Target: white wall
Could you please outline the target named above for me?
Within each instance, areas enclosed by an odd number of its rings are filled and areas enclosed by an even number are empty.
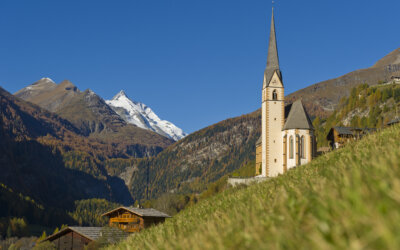
[[[312,147],[310,147],[310,143],[312,143],[310,139],[310,133],[312,136],[312,131],[306,130],[300,130],[302,129],[297,130],[297,133],[295,129],[289,129],[291,130],[287,130],[283,131],[281,136],[282,140],[286,133],[287,135],[287,146],[286,144],[287,150],[287,168],[288,170],[294,167],[296,167],[296,161],[297,163],[296,156],[297,158],[296,152],[296,148],[298,148],[298,144],[296,144],[296,138],[297,134],[301,139],[302,136],[304,136],[304,144],[305,142],[304,149],[304,154],[303,152],[304,158],[300,158],[300,165],[306,164],[310,161],[309,157],[310,149],[312,150]],[[293,157],[291,160],[290,155],[290,139],[291,135],[293,139]]]

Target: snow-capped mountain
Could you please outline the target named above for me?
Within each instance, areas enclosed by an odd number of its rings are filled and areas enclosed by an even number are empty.
[[[130,100],[122,89],[112,100],[106,100],[106,103],[118,114],[127,122],[135,125],[141,128],[151,130],[157,133],[170,138],[176,141],[181,139],[187,135],[184,131],[176,126],[170,122],[165,120],[161,120],[151,109],[151,108],[142,103]]]

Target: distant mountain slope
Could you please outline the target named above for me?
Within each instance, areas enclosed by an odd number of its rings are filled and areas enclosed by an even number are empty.
[[[127,122],[135,125],[141,128],[153,131],[157,133],[170,138],[176,141],[181,139],[187,135],[183,130],[177,127],[169,121],[162,120],[153,112],[151,108],[142,103],[134,101],[128,98],[124,91],[121,90],[112,100],[107,100],[106,103]]]
[[[108,175],[104,165],[97,159],[100,157],[104,158],[118,153],[107,145],[92,141],[78,134],[78,130],[69,122],[37,106],[17,98],[0,88],[0,183],[3,183],[14,190],[34,199],[42,205],[60,208],[67,208],[73,205],[74,200],[93,198],[102,198],[128,204],[132,201],[129,193],[122,180]],[[69,164],[66,160],[66,155],[85,156],[80,159],[75,157],[75,164]]]
[[[224,175],[233,171],[239,168],[248,162],[255,159],[255,143],[260,135],[260,112],[257,111],[250,114],[226,120],[210,126],[189,135],[166,149],[155,157],[148,160],[143,160],[138,166],[137,171],[133,172],[131,183],[131,189],[134,199],[141,199],[147,196],[146,184],[149,179],[149,188],[148,192],[149,198],[157,197],[165,192],[189,193],[202,191],[208,183],[214,182]]]
[[[38,81],[16,92],[14,95],[22,99],[30,101],[41,95],[44,92],[49,92],[54,90],[57,86],[57,85],[52,79],[45,77]]]
[[[25,100],[36,104],[50,111],[54,112],[56,111],[70,102],[72,98],[73,98],[80,93],[79,89],[69,81],[65,80],[58,85],[48,78],[43,78],[38,81],[18,91],[14,95]]]
[[[311,85],[303,89],[297,91],[287,96],[285,102],[291,103],[298,99],[302,99],[307,109],[311,116],[321,116],[325,117],[332,113],[342,97],[349,95],[352,88],[360,84],[366,83],[370,85],[375,85],[382,81],[389,81],[392,76],[400,76],[400,47],[386,56],[379,60],[376,64],[369,68],[354,71],[340,77]]]
[[[351,92],[348,98],[343,98],[337,106],[335,111],[331,115],[326,118],[318,118],[314,120],[314,125],[316,132],[318,147],[324,146],[328,146],[328,142],[326,138],[331,128],[337,126],[343,126],[361,128],[375,128],[380,129],[386,127],[387,123],[400,117],[399,111],[400,109],[400,84],[385,84],[370,86],[366,84],[361,84],[351,90]]]
[[[136,157],[140,157],[156,155],[164,148],[174,142],[174,141],[151,131],[146,130],[127,123],[119,115],[106,104],[104,100],[92,91],[88,90],[82,92],[70,82],[66,80],[57,85],[46,77],[37,82],[16,92],[15,95],[40,106],[46,109],[54,112],[70,122],[85,136],[89,136],[103,141],[106,143],[112,143],[123,153]]]

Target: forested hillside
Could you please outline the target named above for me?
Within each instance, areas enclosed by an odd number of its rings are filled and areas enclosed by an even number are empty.
[[[330,129],[335,126],[346,126],[362,128],[368,127],[371,128],[383,128],[391,120],[399,117],[400,97],[400,85],[393,82],[371,86],[367,84],[362,84],[355,87],[350,91],[349,97],[343,97],[340,101],[336,110],[328,118],[316,118],[313,123],[317,133],[317,140],[318,146],[327,146],[328,144],[326,137]]]
[[[155,198],[166,192],[181,193],[187,193],[200,192],[204,190],[208,184],[217,180],[226,174],[230,173],[244,165],[248,162],[255,159],[255,143],[260,135],[260,112],[257,111],[250,114],[226,120],[191,134],[166,149],[157,156],[140,162],[136,171],[133,172],[131,183],[131,191],[135,199],[139,200],[146,198]]]
[[[347,97],[351,94],[351,89],[358,85],[366,83],[371,86],[378,84],[378,82],[389,82],[392,76],[400,76],[400,48],[398,48],[388,54],[379,60],[371,67],[364,69],[359,69],[339,77],[310,85],[307,87],[299,90],[290,94],[286,98],[286,103],[291,103],[301,98],[310,116],[325,118],[330,115],[337,107],[343,97]]]
[[[262,183],[240,188],[227,190],[184,210],[161,225],[146,230],[129,238],[120,244],[109,246],[108,249],[299,249],[334,249],[398,249],[400,245],[400,238],[398,237],[400,212],[400,156],[400,127],[396,126],[368,136],[359,141],[349,143],[343,148],[319,157],[308,164],[291,170],[285,174]]]
[[[113,175],[121,173],[123,168],[118,163],[126,162],[128,167],[133,161],[111,158],[118,156],[125,157],[124,153],[117,150],[111,145],[83,137],[75,127],[67,121],[60,118],[58,116],[17,98],[0,88],[0,164],[2,193],[7,199],[1,202],[1,221],[8,221],[13,217],[24,216],[26,224],[39,223],[44,226],[55,226],[61,223],[69,223],[74,220],[67,215],[67,211],[72,211],[77,200],[93,198],[103,198],[110,201],[127,204],[131,204],[133,200],[123,180]],[[4,230],[0,234],[5,234]]]

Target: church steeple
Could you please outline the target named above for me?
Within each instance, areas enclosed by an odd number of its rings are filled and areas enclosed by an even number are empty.
[[[266,68],[264,74],[264,80],[263,87],[264,87],[268,86],[271,79],[275,71],[277,71],[277,73],[281,81],[282,81],[281,77],[281,73],[279,67],[279,62],[277,46],[275,29],[274,14],[274,8],[272,8],[271,26],[268,51],[267,63]]]

